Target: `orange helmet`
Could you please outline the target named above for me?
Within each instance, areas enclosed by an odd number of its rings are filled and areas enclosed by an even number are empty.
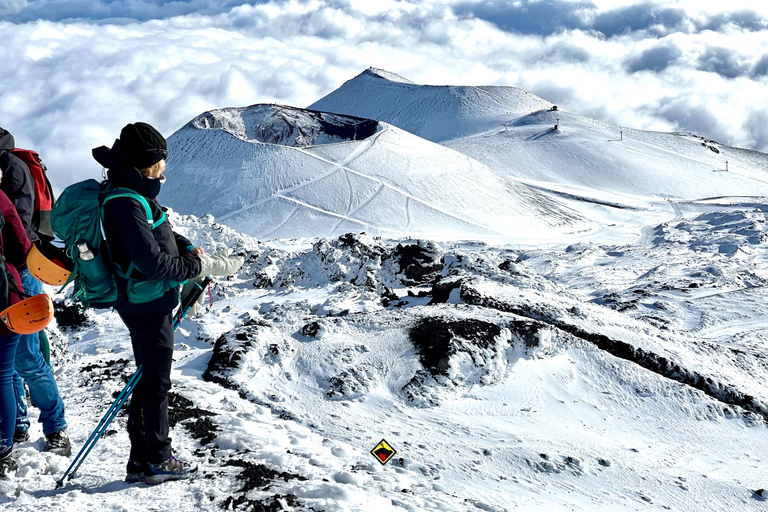
[[[55,286],[62,286],[67,282],[71,275],[71,271],[67,269],[62,261],[67,259],[63,250],[52,247],[44,252],[50,255],[45,254],[37,244],[34,244],[28,253],[26,260],[27,267],[32,275],[39,281],[43,283]],[[52,255],[50,251],[55,251],[62,254]]]
[[[8,307],[0,313],[0,318],[7,328],[16,333],[26,335],[38,332],[48,326],[54,315],[53,301],[49,295],[42,293],[23,300]]]

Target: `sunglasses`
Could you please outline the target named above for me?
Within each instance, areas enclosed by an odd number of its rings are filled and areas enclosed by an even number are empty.
[[[148,152],[154,152],[159,153],[165,158],[167,158],[169,152],[165,149],[157,148],[150,148],[145,150]]]

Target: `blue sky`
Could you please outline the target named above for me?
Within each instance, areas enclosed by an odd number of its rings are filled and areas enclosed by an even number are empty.
[[[636,128],[693,132],[728,144],[768,151],[768,9],[751,2],[664,1],[500,0],[274,0],[270,2],[126,0],[122,1],[0,0],[0,26],[6,58],[0,80],[0,125],[14,133],[19,144],[38,148],[48,163],[57,189],[99,170],[89,157],[92,146],[111,143],[124,123],[140,120],[152,123],[169,135],[199,113],[215,108],[270,102],[306,107],[371,65],[392,71],[420,84],[509,85],[524,88],[573,112]]]

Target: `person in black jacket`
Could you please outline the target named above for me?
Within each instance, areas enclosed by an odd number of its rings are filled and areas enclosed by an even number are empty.
[[[30,172],[26,164],[10,152],[15,146],[15,140],[11,133],[0,127],[0,169],[2,169],[2,180],[0,184],[0,188],[14,205],[30,240],[33,244],[39,238],[33,228],[32,230],[35,196],[35,185]]]
[[[71,444],[67,432],[67,424],[65,418],[65,406],[60,394],[52,372],[42,352],[39,333],[23,335],[17,347],[14,365],[14,387],[17,398],[17,413],[14,437],[15,442],[23,442],[29,439],[29,422],[27,415],[26,398],[22,378],[27,382],[33,403],[40,409],[40,420],[46,440],[45,451],[67,456],[71,455]],[[7,130],[0,128],[0,169],[2,173],[0,188],[14,205],[29,239],[33,243],[39,240],[38,229],[50,232],[50,225],[42,226],[34,220],[35,185],[29,169],[26,164],[10,152],[15,146],[15,140]],[[21,284],[27,294],[36,295],[43,292],[43,285],[25,267],[20,269]]]
[[[105,202],[103,222],[108,251],[116,268],[119,297],[115,309],[129,330],[136,364],[142,367],[143,375],[133,392],[129,409],[128,430],[131,445],[126,480],[152,484],[190,477],[198,468],[171,455],[167,407],[174,340],[173,311],[179,302],[178,287],[170,288],[157,299],[138,304],[131,301],[129,282],[180,282],[193,279],[201,275],[211,275],[218,270],[234,273],[243,262],[242,258],[216,258],[205,255],[203,250],[173,231],[167,219],[154,228],[149,223],[143,206],[133,197],[118,197]],[[108,181],[115,187],[124,187],[139,193],[149,202],[155,222],[165,217],[165,212],[156,199],[163,181],[167,148],[166,141],[158,131],[145,122],[125,125],[111,149],[104,146],[93,149],[93,156],[107,171]]]

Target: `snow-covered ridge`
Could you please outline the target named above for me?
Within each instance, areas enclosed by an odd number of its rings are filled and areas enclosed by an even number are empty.
[[[270,104],[258,104],[247,107],[218,109],[207,112],[192,120],[187,126],[203,130],[222,130],[246,141],[276,144],[287,146],[302,147],[366,139],[378,130],[378,123],[372,120],[312,111],[286,106]]]
[[[563,198],[575,199],[598,215],[603,210],[584,203],[596,203],[648,207],[649,203],[663,198],[690,199],[724,196],[768,196],[768,155],[724,146],[714,141],[690,134],[647,132],[595,120],[567,111],[531,94],[512,87],[427,86],[386,79],[387,74],[377,70],[360,74],[313,104],[310,108],[376,119],[396,126],[460,152],[481,162],[500,175],[519,180]],[[579,105],[571,105],[571,110],[578,110]]]
[[[517,117],[539,110],[552,108],[552,103],[521,89],[507,86],[438,86],[418,85],[398,75],[379,69],[368,69],[308,107],[310,109],[363,117],[387,122],[433,142],[443,141],[483,131]]]
[[[390,82],[396,82],[415,85],[415,83],[397,74],[383,69],[370,67],[370,68],[366,69],[363,73],[371,76],[380,78],[386,80]]]
[[[334,141],[329,126],[379,128],[376,132],[362,140],[298,147],[294,145],[266,143],[259,138],[288,142],[308,139],[294,129],[284,130],[284,113],[270,108],[231,109],[201,116],[172,135],[169,140],[168,180],[162,190],[162,201],[179,212],[199,215],[210,214],[244,233],[262,238],[337,236],[354,230],[392,237],[473,238],[505,239],[525,235],[533,226],[541,233],[584,231],[593,225],[587,218],[554,199],[514,180],[504,178],[471,158],[383,123],[292,109],[290,114],[301,121],[306,134],[317,128],[315,140]]]

